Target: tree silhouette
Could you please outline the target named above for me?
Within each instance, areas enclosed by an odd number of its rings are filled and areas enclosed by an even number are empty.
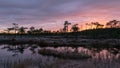
[[[15,31],[16,34],[18,29],[19,28],[18,25],[19,24],[13,23],[13,27]]]
[[[28,33],[33,34],[34,30],[35,32],[35,27],[31,26],[33,27],[30,27]]]
[[[25,33],[25,29],[27,29],[27,27],[23,27],[23,26],[19,28],[19,32],[20,34],[24,34]]]
[[[28,33],[35,34],[44,33],[45,31],[44,32],[43,28],[36,29],[33,27],[31,27],[29,31],[28,32]]]
[[[78,24],[74,24],[71,29],[73,32],[78,32],[79,30]]]
[[[43,28],[40,28],[39,31],[40,33],[43,32]]]
[[[63,30],[64,32],[68,32],[68,26],[72,24],[67,21],[65,21]]]
[[[7,32],[10,33],[11,30],[14,30],[14,28],[7,28]]]
[[[95,26],[91,28],[99,29],[97,28],[103,28],[104,25],[103,25],[98,22],[92,22],[91,25]]]
[[[35,29],[36,28],[32,26],[31,28],[30,26],[30,31],[34,31]]]
[[[110,21],[106,23],[106,27],[111,28],[115,28],[119,27],[120,21],[115,20],[111,20],[113,21]]]

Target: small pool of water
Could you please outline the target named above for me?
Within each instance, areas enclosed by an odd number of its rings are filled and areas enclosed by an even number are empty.
[[[76,48],[72,47],[40,47],[36,45],[29,45],[25,44],[27,45],[0,45],[0,68],[120,68],[120,52],[119,48],[105,48],[101,49],[103,48],[95,48],[89,47],[91,48],[79,47]],[[82,53],[92,56],[92,58],[84,59],[67,59],[56,57],[45,55],[40,54],[39,51],[40,50],[42,49],[47,49],[61,52],[65,52],[70,53],[75,52]]]

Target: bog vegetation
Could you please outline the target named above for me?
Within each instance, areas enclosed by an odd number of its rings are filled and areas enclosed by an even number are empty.
[[[20,26],[16,23],[13,23],[13,27],[9,27],[5,29],[7,30],[3,30],[5,31],[0,34],[3,35],[15,35],[13,34],[17,35],[15,34],[20,35],[36,35],[37,37],[37,35],[41,36],[39,35],[44,36],[45,34],[45,36],[49,35],[49,36],[53,35],[51,36],[60,36],[58,35],[62,36],[60,35],[65,36],[72,36],[70,35],[75,36],[81,36],[89,38],[120,38],[120,21],[116,20],[112,20],[108,22],[107,21],[105,25],[98,23],[100,22],[95,22],[87,23],[84,25],[85,29],[83,31],[82,28],[81,29],[80,24],[73,24],[67,21],[65,21],[63,25],[64,27],[62,29],[55,31],[45,30],[42,28],[36,28],[33,26],[30,27],[30,28],[22,26]],[[69,27],[71,24],[71,28]]]

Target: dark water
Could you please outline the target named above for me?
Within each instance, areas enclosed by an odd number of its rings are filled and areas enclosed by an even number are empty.
[[[71,47],[55,47],[57,48],[51,47],[40,47],[36,45],[0,45],[0,68],[120,68],[120,52],[119,48],[100,48],[102,49],[94,48],[90,47],[90,48],[79,47],[75,48]],[[39,52],[37,52],[41,49],[49,49],[61,52],[73,52],[77,50],[78,53],[84,53],[88,55],[91,55],[92,57],[93,58],[83,59],[65,59],[57,57],[50,56],[39,54]]]

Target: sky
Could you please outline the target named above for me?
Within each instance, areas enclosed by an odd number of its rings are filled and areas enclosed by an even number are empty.
[[[21,26],[23,26],[28,27],[33,26],[37,28],[39,28],[41,27],[47,30],[57,30],[61,28],[63,28],[64,21],[68,21],[73,24],[72,25],[77,23],[79,24],[83,24],[91,22],[95,22],[97,21],[103,24],[106,22],[108,22],[110,20],[117,19],[115,20],[120,20],[120,0],[0,0],[0,29],[4,29],[8,27],[12,27],[12,23],[17,23]]]

